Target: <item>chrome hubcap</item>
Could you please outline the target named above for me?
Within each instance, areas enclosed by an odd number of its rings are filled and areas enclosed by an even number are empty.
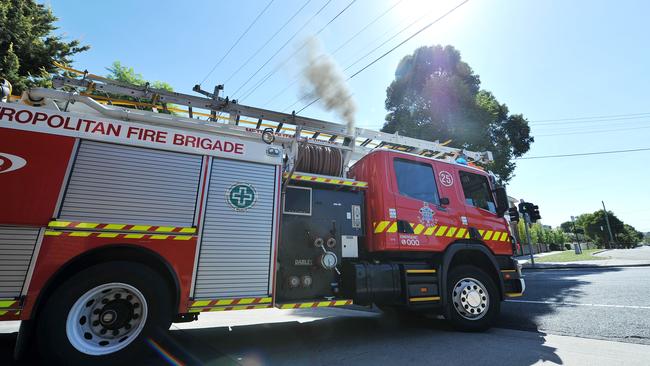
[[[66,331],[68,339],[73,346],[81,352],[90,355],[104,355],[119,351],[134,341],[141,332],[146,322],[147,312],[147,303],[142,293],[133,286],[122,283],[109,283],[94,288],[88,291],[75,302],[68,314],[66,325]]]
[[[464,318],[470,320],[477,320],[485,316],[489,308],[489,295],[485,286],[479,281],[473,278],[463,278],[454,285],[452,295],[454,307],[458,314]]]

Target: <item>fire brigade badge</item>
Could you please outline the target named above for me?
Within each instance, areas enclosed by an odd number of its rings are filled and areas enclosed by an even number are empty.
[[[253,186],[249,184],[245,183],[234,183],[226,192],[226,200],[233,209],[237,211],[245,211],[251,208],[255,205],[257,198],[257,194]]]
[[[421,223],[426,226],[434,226],[436,221],[434,217],[435,213],[429,206],[428,202],[424,202],[424,206],[421,208],[419,210],[420,217],[419,218]]]

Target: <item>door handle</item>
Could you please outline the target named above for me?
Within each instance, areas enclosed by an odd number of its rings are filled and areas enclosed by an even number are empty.
[[[409,222],[404,220],[397,220],[397,230],[399,233],[403,233],[412,234],[414,233],[413,229]]]

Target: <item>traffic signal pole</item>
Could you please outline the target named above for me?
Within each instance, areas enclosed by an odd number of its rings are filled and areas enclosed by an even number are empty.
[[[525,229],[529,251],[531,266],[535,266],[533,251],[532,246],[532,242],[530,233],[529,229],[530,223],[531,223],[529,214],[526,211],[523,215],[524,217]]]

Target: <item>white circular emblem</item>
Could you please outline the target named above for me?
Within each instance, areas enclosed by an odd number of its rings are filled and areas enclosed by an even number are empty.
[[[439,179],[442,185],[446,187],[449,187],[453,185],[453,177],[449,172],[445,171],[440,171],[439,174]]]

